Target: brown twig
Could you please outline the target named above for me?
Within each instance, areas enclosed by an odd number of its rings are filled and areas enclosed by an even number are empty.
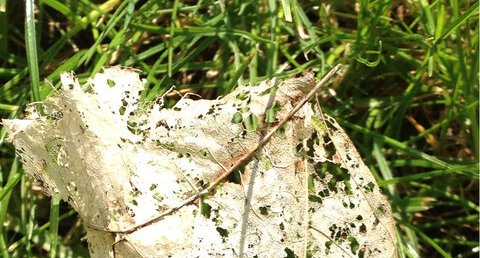
[[[341,64],[338,64],[328,72],[308,93],[305,97],[301,99],[291,111],[275,126],[266,134],[260,140],[257,145],[242,156],[227,170],[223,173],[209,186],[201,191],[185,200],[184,202],[175,207],[169,209],[161,214],[142,223],[123,230],[111,230],[99,228],[95,226],[86,226],[96,230],[112,233],[119,233],[128,234],[152,224],[177,211],[183,207],[192,203],[199,198],[211,192],[233,172],[243,165],[248,163],[252,158],[256,152],[265,146],[273,135],[297,113],[320,88],[334,76],[337,71],[341,68]]]

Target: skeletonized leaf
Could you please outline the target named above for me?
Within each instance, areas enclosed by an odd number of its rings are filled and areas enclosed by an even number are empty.
[[[106,69],[90,81],[94,93],[84,92],[72,73],[62,74],[62,88],[57,95],[43,102],[44,116],[31,109],[25,120],[7,120],[3,121],[28,173],[44,183],[46,193],[51,194],[58,190],[62,198],[77,210],[84,221],[92,257],[123,257],[384,257],[396,257],[394,225],[389,205],[346,134],[331,116],[324,119],[319,110],[307,104],[282,128],[282,134],[274,136],[251,157],[246,155],[258,146],[262,138],[280,118],[285,117],[295,105],[316,84],[313,75],[287,80],[276,87],[273,82],[267,81],[256,87],[243,87],[217,100],[191,100],[183,97],[171,110],[154,103],[150,108],[139,107],[137,102],[144,83],[135,72],[114,67]],[[232,165],[241,161],[242,165],[218,185],[214,184]],[[205,195],[205,189],[211,184],[214,190]]]

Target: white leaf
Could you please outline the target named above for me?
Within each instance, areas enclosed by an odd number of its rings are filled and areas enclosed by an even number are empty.
[[[265,122],[265,110],[276,100],[281,106],[276,115],[278,119],[286,116],[295,105],[316,83],[312,74],[282,82],[275,94],[269,92],[274,83],[267,81],[256,87],[243,87],[217,100],[191,100],[183,97],[171,110],[155,105],[150,109],[139,108],[137,102],[144,83],[135,72],[112,67],[95,76],[91,81],[93,93],[84,92],[73,74],[62,73],[62,88],[57,95],[44,101],[45,116],[34,112],[22,120],[7,120],[3,121],[28,173],[43,182],[48,195],[58,190],[63,198],[77,210],[84,221],[92,257],[129,257],[284,257],[288,255],[322,257],[396,257],[395,229],[389,205],[348,137],[333,118],[327,117],[324,122],[319,111],[313,112],[309,103],[288,122],[283,136],[275,136],[236,172],[215,188],[213,192],[200,198],[194,196],[212,183],[230,167],[258,145],[259,140],[273,125]],[[260,123],[254,132],[245,129],[246,117],[255,115]]]

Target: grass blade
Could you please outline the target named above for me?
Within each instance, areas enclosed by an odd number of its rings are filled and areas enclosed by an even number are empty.
[[[28,65],[30,73],[30,77],[32,94],[33,101],[37,102],[41,101],[40,90],[40,81],[39,79],[40,75],[38,63],[36,33],[35,25],[34,4],[34,0],[26,0],[26,4],[25,27],[25,37],[26,45]],[[42,105],[36,105],[40,112],[42,112]]]
[[[55,258],[57,256],[58,236],[59,211],[59,206],[61,198],[59,193],[57,192],[52,198],[51,202],[50,213],[50,220],[49,218],[50,226],[50,230],[49,234],[50,240],[50,256],[51,258]]]

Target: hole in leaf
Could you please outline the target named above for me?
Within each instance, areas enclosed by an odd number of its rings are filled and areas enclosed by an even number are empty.
[[[119,109],[119,113],[120,115],[124,115],[126,110],[126,105],[127,107],[128,103],[125,99],[122,99],[122,105]]]
[[[363,258],[365,257],[365,253],[366,251],[363,245],[362,247],[361,245],[358,255],[359,258]]]
[[[359,232],[363,234],[365,234],[367,231],[365,224],[362,223],[359,228]]]
[[[116,85],[114,81],[110,79],[107,79],[107,85],[111,88],[115,86]]]
[[[285,124],[279,128],[276,132],[276,135],[282,138],[284,138],[286,133],[286,131],[288,127],[288,126],[289,125]]]
[[[359,249],[360,246],[358,242],[355,237],[351,236],[348,239],[348,240],[350,243],[350,247],[353,254],[356,254]]]
[[[271,206],[267,205],[265,206],[263,206],[259,207],[260,214],[264,215],[268,215],[269,214],[268,210],[269,210]]]
[[[306,153],[308,157],[314,157],[314,152],[315,150],[314,145],[317,144],[318,144],[318,138],[316,132],[314,132],[311,137],[307,140],[307,147],[308,149]]]
[[[119,109],[119,113],[120,115],[124,115],[126,109],[124,108],[126,107],[121,106]]]
[[[327,183],[328,189],[333,192],[338,193],[339,190],[345,192],[345,194],[350,195],[353,193],[350,182],[350,174],[344,170],[338,165],[334,163],[328,162],[326,162],[322,164],[326,170],[330,174],[333,176]],[[339,183],[344,183],[340,185]],[[340,186],[343,185],[341,189]]]
[[[303,145],[302,143],[298,143],[295,148],[295,155],[300,157],[304,156],[303,155],[304,150]]]
[[[377,212],[383,215],[384,213],[385,215],[386,211],[384,207],[385,206],[380,206],[377,208]]]
[[[243,106],[239,108],[239,112],[244,113],[251,111],[249,110],[251,109],[247,106]]]
[[[327,183],[328,189],[336,193],[339,191],[337,189],[336,186],[337,181],[336,178],[331,178],[331,180]]]
[[[244,121],[244,125],[246,130],[251,132],[256,131],[259,122],[258,118],[255,114],[251,114],[247,116]]]
[[[322,191],[318,192],[318,194],[319,196],[324,198],[330,196],[330,191],[327,189],[323,189]]]
[[[215,107],[212,105],[207,112],[208,115],[212,115],[214,112],[215,111]]]
[[[205,157],[209,154],[208,153],[206,149],[202,149],[199,151],[199,155]]]
[[[331,240],[325,242],[325,246],[327,250],[330,250],[333,243],[333,241],[329,241]]]
[[[323,203],[322,198],[321,198],[318,196],[313,194],[309,194],[308,199],[310,200],[308,201],[320,203],[321,204]]]
[[[211,210],[212,209],[210,205],[204,202],[203,199],[202,199],[200,203],[200,210],[201,214],[205,216],[206,218],[210,218]]]
[[[228,237],[229,233],[226,229],[220,227],[216,227],[217,232],[223,237]]]
[[[309,175],[308,178],[308,190],[312,192],[315,190],[315,186],[314,177],[311,175]]]
[[[287,255],[286,254],[285,258],[295,258],[299,256],[296,256],[294,252],[290,249],[288,248],[286,248],[284,249]],[[282,242],[285,240],[281,239],[284,240],[280,242]]]
[[[265,122],[268,123],[273,123],[278,121],[277,117],[276,119],[277,113],[281,108],[282,107],[279,101],[276,101],[274,105],[270,108],[266,110],[265,115]]]
[[[162,142],[158,140],[156,140],[156,145],[157,147],[161,147],[168,150],[172,151],[176,148],[175,147],[174,143],[168,142]]]
[[[373,182],[369,182],[366,186],[363,187],[366,191],[371,192],[373,192],[373,190],[375,186]]]
[[[138,129],[138,124],[135,122],[127,121],[127,127],[130,132],[136,135],[137,135],[141,134],[141,130]]]
[[[249,99],[249,95],[248,92],[242,91],[242,92],[236,95],[236,99],[243,100],[247,99],[248,97]]]
[[[245,166],[240,166],[238,169],[229,175],[228,174],[227,181],[228,182],[229,182],[237,184],[241,184],[241,177],[245,170]]]
[[[322,163],[316,163],[314,166],[315,171],[317,176],[321,179],[324,179],[326,175],[326,171],[325,166],[322,166]]]
[[[234,113],[234,114],[231,121],[234,124],[238,124],[243,122],[243,117],[241,113],[239,112],[238,112]]]

